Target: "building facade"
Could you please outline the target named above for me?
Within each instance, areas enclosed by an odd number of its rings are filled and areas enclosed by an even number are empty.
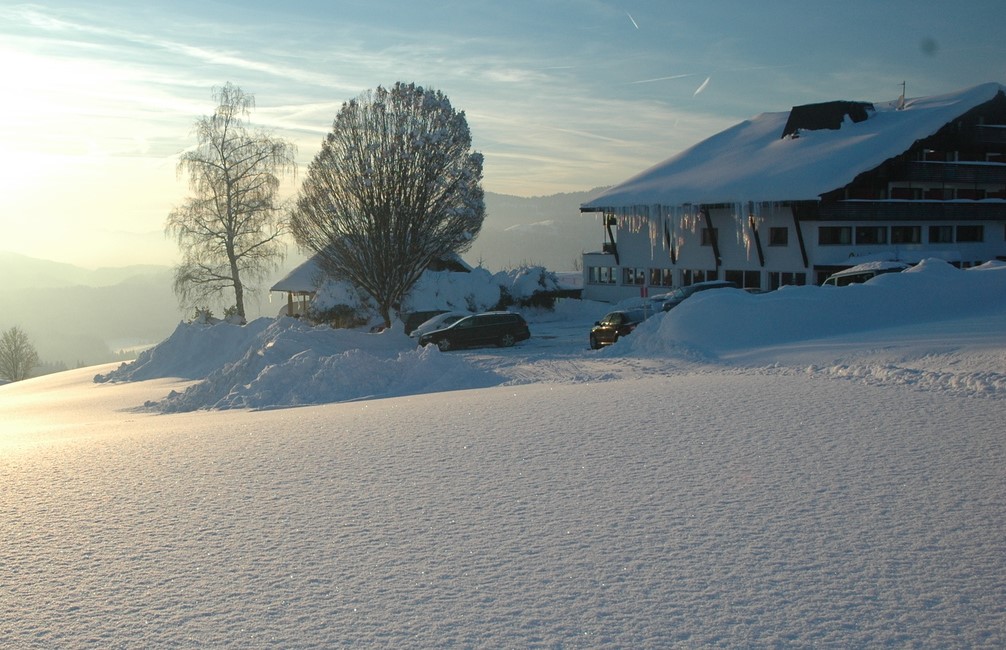
[[[611,302],[665,292],[673,288],[711,279],[730,280],[745,288],[773,290],[785,285],[819,284],[831,273],[868,261],[886,260],[911,262],[934,256],[963,267],[1006,258],[1006,90],[1000,84],[987,84],[955,94],[875,105],[862,102],[834,102],[798,107],[787,113],[765,114],[744,122],[609,190],[580,208],[598,219],[602,250],[583,254],[584,298]]]

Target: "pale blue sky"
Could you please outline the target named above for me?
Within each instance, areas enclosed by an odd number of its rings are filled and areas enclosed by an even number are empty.
[[[1,249],[88,265],[175,261],[174,247],[161,236],[165,216],[189,191],[174,173],[177,154],[192,144],[191,122],[212,111],[211,88],[231,81],[257,97],[254,120],[297,142],[302,165],[307,166],[342,103],[375,86],[411,81],[441,89],[467,115],[475,145],[486,157],[484,186],[487,190],[529,196],[612,185],[728,126],[760,112],[785,110],[793,105],[835,99],[879,101],[897,98],[903,80],[910,96],[932,95],[1006,77],[1005,10],[1000,0],[950,3],[929,1],[771,2],[600,0],[421,1],[351,0],[324,2],[57,2],[0,4],[0,152],[5,170],[0,182]]]

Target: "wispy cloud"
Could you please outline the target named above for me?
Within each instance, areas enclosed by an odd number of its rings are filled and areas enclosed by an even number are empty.
[[[711,77],[707,77],[698,88],[694,91],[693,96],[696,96],[704,91],[708,86],[711,80]]]

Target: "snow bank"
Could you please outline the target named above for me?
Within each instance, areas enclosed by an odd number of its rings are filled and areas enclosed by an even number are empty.
[[[260,318],[244,326],[221,321],[215,323],[195,322],[181,322],[167,339],[156,346],[142,352],[135,361],[121,364],[115,371],[94,377],[96,382],[139,381],[151,379],[173,377],[188,379],[200,379],[227,363],[238,360],[257,337],[273,323],[273,319]]]
[[[181,323],[168,339],[112,372],[93,378],[99,383],[174,377],[201,381],[158,402],[149,402],[146,407],[165,412],[237,408],[271,408],[486,387],[505,381],[494,372],[476,368],[462,356],[440,354],[439,350],[416,350],[415,341],[403,335],[401,322],[380,335],[359,330],[313,327],[293,318],[259,319],[243,327],[227,323]],[[504,289],[513,300],[529,300],[536,292],[556,289],[555,276],[540,267],[526,267],[494,274],[478,268],[469,273],[426,272],[411,293],[407,310],[446,308],[463,311],[482,311],[496,307]],[[357,308],[365,300],[344,282],[326,282],[318,290],[315,307],[329,308],[342,304]]]
[[[169,377],[203,379],[182,392],[173,392],[161,402],[147,402],[147,408],[165,412],[191,411],[200,409],[271,408],[492,386],[503,382],[495,373],[474,368],[462,358],[442,354],[434,347],[420,349],[396,327],[378,334],[310,326],[296,319],[283,318],[275,320],[259,319],[243,328],[222,323],[212,326],[182,323],[173,335],[132,362],[106,375],[95,376],[95,382],[128,381]]]
[[[500,285],[497,278],[486,269],[477,268],[468,273],[462,273],[445,271],[439,272],[425,271],[411,291],[403,306],[404,311],[423,311],[437,309],[449,311],[466,311],[470,312],[483,311],[493,308],[500,301]]]
[[[882,275],[866,283],[844,287],[788,286],[767,294],[752,294],[739,290],[724,289],[696,294],[671,311],[651,318],[636,329],[630,340],[632,353],[642,355],[696,354],[713,358],[725,352],[905,325],[961,318],[1006,309],[1006,264],[996,262],[961,271],[941,260],[927,259],[907,272]]]

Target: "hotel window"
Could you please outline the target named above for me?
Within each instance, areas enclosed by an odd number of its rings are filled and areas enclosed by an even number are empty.
[[[789,229],[786,227],[771,227],[769,230],[769,246],[788,246],[788,235]]]
[[[724,275],[724,280],[734,282],[738,287],[747,289],[750,288],[761,289],[761,275],[760,271],[725,270]]]
[[[965,242],[971,243],[976,242],[981,242],[984,240],[983,225],[961,225],[956,227],[956,240],[958,243]]]
[[[899,187],[892,187],[890,190],[890,198],[897,200],[919,200],[922,196],[922,192],[921,188]]]
[[[714,270],[709,271],[701,270],[682,270],[682,285],[685,286],[701,282],[713,280],[717,280],[717,272]]]
[[[954,241],[953,236],[953,226],[929,226],[929,243],[951,243]]]
[[[623,268],[623,285],[645,285],[645,270],[641,268]]]
[[[818,245],[850,245],[852,242],[852,227],[847,226],[837,227],[823,226],[818,228]]]
[[[769,272],[769,280],[770,290],[774,290],[787,285],[803,286],[806,281],[806,274],[802,273],[776,272]]]
[[[921,226],[891,226],[891,244],[917,244],[921,243]]]
[[[589,267],[588,272],[588,282],[595,284],[611,284],[615,283],[616,273],[615,269],[612,267]]]
[[[855,228],[855,237],[856,245],[887,244],[887,228],[874,226],[861,226]]]
[[[670,269],[651,268],[649,271],[649,286],[672,286],[671,280],[672,276],[672,270]]]

